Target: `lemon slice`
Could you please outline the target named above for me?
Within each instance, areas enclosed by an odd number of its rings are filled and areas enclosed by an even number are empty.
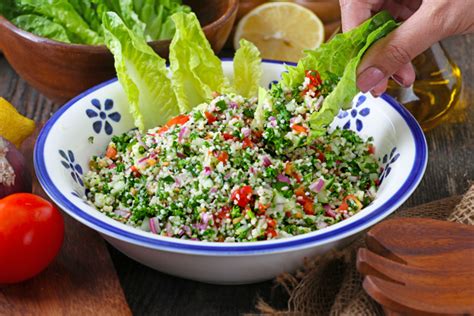
[[[18,113],[14,106],[0,96],[0,135],[12,143],[16,146],[19,147],[24,140],[25,139],[32,134],[35,128],[35,124],[33,120],[25,117]]]
[[[241,19],[236,29],[234,37],[234,46],[236,50],[239,46],[239,40],[243,38],[254,43],[259,49],[263,58],[297,62],[303,55],[303,49],[314,49],[320,46],[324,39],[324,26],[320,19],[311,11],[297,4],[286,2],[276,2],[274,3],[266,3],[254,9]]]

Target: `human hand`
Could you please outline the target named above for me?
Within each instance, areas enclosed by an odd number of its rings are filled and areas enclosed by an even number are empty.
[[[375,43],[364,56],[358,68],[357,75],[357,86],[363,92],[371,91],[372,95],[379,96],[387,89],[388,79],[391,77],[402,86],[410,86],[415,81],[415,72],[411,60],[437,42],[449,36],[457,34],[464,34],[474,32],[473,0],[347,0],[340,0],[343,31],[347,31],[357,26],[378,11],[388,10],[396,20],[404,21],[399,27],[384,38]]]

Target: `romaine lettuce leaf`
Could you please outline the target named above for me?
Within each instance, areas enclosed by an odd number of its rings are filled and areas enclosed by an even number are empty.
[[[305,51],[305,56],[298,62],[297,66],[287,66],[288,73],[283,73],[281,82],[288,88],[294,88],[300,86],[304,80],[306,70],[315,69],[321,74],[323,80],[323,75],[329,72],[339,77],[343,75],[344,71],[349,60],[356,56],[364,46],[369,35],[371,33],[389,21],[394,21],[389,12],[382,11],[360,25],[356,28],[348,32],[336,35],[333,39],[328,42],[323,44],[318,49]]]
[[[68,0],[71,5],[73,6],[76,11],[84,20],[89,26],[93,30],[98,33],[102,35],[101,18],[99,17],[90,0]]]
[[[198,19],[194,13],[188,13],[178,12],[171,17],[174,22],[176,27],[176,32],[171,43],[169,56],[173,87],[174,87],[180,110],[185,113],[190,110],[195,106],[210,99],[213,91],[223,93],[229,91],[229,84],[227,79],[224,75],[220,59],[215,55],[200,26]]]
[[[318,112],[314,112],[310,118],[310,126],[313,135],[317,136],[324,132],[324,128],[330,124],[341,108],[345,109],[350,108],[352,99],[356,96],[359,91],[356,85],[356,75],[357,67],[367,49],[375,42],[386,35],[399,25],[393,20],[391,20],[368,35],[365,45],[359,51],[355,57],[351,58],[345,67],[343,75],[334,89],[325,99],[321,108]]]
[[[179,114],[179,110],[176,97],[171,84],[171,80],[167,77],[168,73],[164,59],[158,56],[142,37],[135,35],[124,23],[116,13],[108,12],[103,16],[103,23],[106,45],[113,54],[115,61],[115,66],[119,80],[127,96],[130,106],[130,111],[134,118],[136,126],[142,131],[161,125],[165,124],[169,118]]]
[[[99,34],[90,28],[88,24],[83,19],[76,11],[72,5],[66,0],[17,0],[17,6],[21,7],[22,11],[44,16],[50,19],[54,22],[63,26],[67,33],[69,38],[72,42],[81,43],[92,45],[102,44],[103,40]]]
[[[174,23],[171,19],[171,17],[174,13],[181,12],[189,13],[191,10],[189,6],[183,5],[181,0],[134,0],[134,9],[137,13],[139,17],[146,25],[145,33],[154,40],[171,39],[175,32],[175,27]]]
[[[260,79],[262,74],[260,53],[257,47],[252,43],[244,39],[240,40],[240,48],[236,51],[233,64],[234,72],[233,86],[236,93],[248,98],[257,96]]]
[[[10,21],[20,28],[26,31],[37,35],[43,37],[67,43],[71,42],[69,38],[65,29],[59,24],[55,23],[44,17],[32,14],[27,14],[23,15],[20,15]]]

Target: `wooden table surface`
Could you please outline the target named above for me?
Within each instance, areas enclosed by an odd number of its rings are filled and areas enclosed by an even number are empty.
[[[108,248],[130,307],[134,314],[139,315],[157,314],[162,315],[232,315],[255,311],[254,307],[258,297],[265,298],[277,306],[284,307],[284,296],[275,292],[271,281],[251,285],[235,286],[221,286],[205,284],[173,277],[153,270],[133,261],[109,246]],[[463,74],[464,88],[463,105],[467,108],[457,111],[445,123],[426,133],[429,149],[429,161],[425,176],[420,185],[404,206],[411,206],[462,193],[467,190],[469,180],[474,180],[474,110],[472,98],[474,94],[474,59],[472,53],[474,46],[474,34],[452,38],[444,41],[445,46],[452,58],[459,66]],[[47,119],[60,105],[51,102],[32,88],[16,75],[2,55],[0,55],[0,95],[16,106],[21,113],[39,122]]]

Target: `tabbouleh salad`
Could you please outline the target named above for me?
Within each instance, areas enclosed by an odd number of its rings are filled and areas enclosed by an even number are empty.
[[[112,138],[104,156],[91,158],[89,171],[85,177],[88,198],[99,211],[121,222],[158,235],[186,239],[217,242],[239,242],[264,240],[294,236],[318,230],[351,217],[375,199],[381,169],[375,157],[371,138],[364,140],[353,131],[337,129],[311,138],[307,118],[320,108],[330,81],[323,83],[316,71],[307,71],[304,83],[292,92],[275,83],[265,98],[246,98],[233,94],[215,95],[211,102],[196,107],[190,112],[174,117],[166,124],[141,133],[135,130]]]

